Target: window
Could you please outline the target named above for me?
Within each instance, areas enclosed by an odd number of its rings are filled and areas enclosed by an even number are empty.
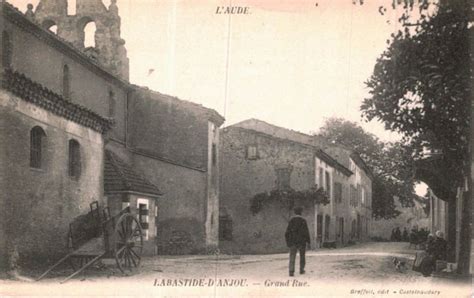
[[[2,36],[2,61],[3,67],[8,68],[12,67],[11,66],[12,58],[12,47],[10,37],[8,33],[9,32],[3,31]]]
[[[365,194],[365,190],[363,186],[361,189],[361,195],[362,205],[365,206],[366,201]]]
[[[144,232],[144,240],[148,240],[149,232],[149,201],[146,199],[137,199],[137,203],[138,219],[141,227]]]
[[[351,206],[355,207],[357,204],[357,190],[352,184],[350,187],[350,196]]]
[[[42,27],[54,33],[55,34],[57,34],[58,27],[56,23],[52,20],[46,20],[42,23]]]
[[[110,6],[111,2],[111,0],[102,0],[103,5],[107,8]]]
[[[335,201],[338,203],[342,203],[342,184],[337,182],[335,183],[334,184],[334,193]]]
[[[326,171],[325,174],[325,179],[326,185],[325,189],[330,198],[331,198],[331,181],[329,172]]]
[[[115,115],[115,104],[116,106],[115,95],[114,93],[111,89],[109,92],[109,117],[113,118]]]
[[[250,145],[246,147],[248,148],[247,149],[246,154],[247,159],[252,160],[254,160],[258,158],[257,148],[258,147],[254,145]]]
[[[232,220],[230,216],[228,215],[224,215],[226,216],[219,216],[219,240],[225,240],[230,241],[232,240],[233,226]]]
[[[212,157],[211,155],[212,161],[212,166],[216,166],[217,162],[217,146],[214,142],[212,145],[211,153]]]
[[[37,126],[36,126],[30,130],[30,167],[39,169],[43,167],[43,152],[45,139],[46,135],[44,131],[41,127]]]
[[[75,140],[70,140],[69,143],[69,176],[73,178],[77,179],[80,177],[81,173],[81,160],[80,147],[79,143]]]
[[[67,15],[76,15],[76,0],[67,0]]]
[[[330,217],[329,215],[325,215],[325,227],[324,236],[324,240],[329,240],[330,230]]]
[[[356,204],[358,207],[361,203],[362,195],[362,189],[360,185],[361,184],[357,184],[357,200]]]
[[[95,43],[96,26],[95,22],[91,21],[84,25],[84,46],[85,48],[89,48],[90,47],[95,48],[96,42]]]
[[[286,189],[290,188],[290,173],[291,175],[290,169],[286,168],[282,168],[280,169],[276,169],[277,181],[277,189]]]
[[[319,187],[324,188],[324,171],[321,167],[319,170]]]
[[[70,96],[70,72],[69,67],[68,65],[64,65],[63,68],[63,80],[62,84],[63,90],[63,97],[65,98],[69,98]]]

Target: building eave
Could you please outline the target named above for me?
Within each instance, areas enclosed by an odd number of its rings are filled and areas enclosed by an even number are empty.
[[[67,100],[61,96],[44,87],[40,84],[33,81],[22,74],[10,69],[4,69],[3,74],[2,88],[10,92],[14,95],[26,101],[51,112],[56,115],[81,125],[92,129],[100,133],[103,133],[109,130],[113,125],[113,120],[104,118],[91,110]]]
[[[281,138],[276,136],[265,133],[257,130],[235,126],[230,126],[223,128],[223,132],[230,130],[241,130],[260,135],[276,140],[285,142],[295,144],[299,146],[312,149],[317,157],[324,161],[338,170],[348,177],[354,173],[349,169],[347,168],[322,150],[322,149],[316,146],[310,144],[299,142],[293,140]]]

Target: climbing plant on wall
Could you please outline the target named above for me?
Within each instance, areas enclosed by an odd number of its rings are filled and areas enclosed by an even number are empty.
[[[274,202],[278,202],[285,206],[285,210],[291,211],[297,203],[304,203],[321,204],[325,205],[329,203],[329,197],[326,191],[321,187],[314,186],[306,190],[298,191],[291,188],[279,189],[271,190],[273,191],[259,193],[252,197],[250,201],[250,210],[254,215],[259,213],[263,208],[265,204],[270,204]]]

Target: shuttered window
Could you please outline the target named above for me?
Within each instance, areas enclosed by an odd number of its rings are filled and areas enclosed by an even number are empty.
[[[81,161],[80,144],[75,140],[69,140],[69,157],[68,168],[69,176],[73,178],[77,179],[80,177],[81,173]]]
[[[43,167],[44,166],[43,161],[43,149],[46,135],[44,131],[41,127],[37,126],[33,128],[32,128],[30,132],[30,167],[39,169]]]
[[[335,183],[334,184],[334,191],[335,201],[338,203],[342,203],[342,184],[337,182]]]

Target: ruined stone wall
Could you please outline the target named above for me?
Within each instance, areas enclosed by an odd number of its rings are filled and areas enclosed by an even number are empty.
[[[221,240],[219,244],[221,251],[235,253],[272,253],[287,251],[284,235],[288,221],[291,213],[276,202],[270,202],[264,205],[262,210],[254,216],[250,209],[250,200],[255,194],[270,191],[276,188],[276,168],[291,167],[290,186],[297,190],[308,189],[314,185],[314,153],[312,148],[301,146],[295,143],[271,137],[245,129],[234,127],[229,127],[221,130],[220,169],[221,176],[220,197],[220,207],[232,218],[233,232],[231,241]],[[303,212],[309,226],[312,244],[315,245],[314,232],[314,207],[307,205]],[[247,145],[257,146],[258,158],[250,160],[246,158]]]
[[[67,15],[67,0],[58,1],[42,0],[39,3],[35,11],[35,20],[41,26],[48,27],[52,24],[57,25],[57,35],[73,44],[77,49],[84,50],[84,28],[89,22],[94,22],[96,26],[95,39],[95,50],[99,63],[116,75],[127,81],[129,78],[129,61],[126,50],[124,46],[125,42],[120,36],[120,31],[121,21],[117,11],[119,10],[114,0],[109,7],[105,7],[101,0],[78,0],[76,6],[76,12],[72,15]]]
[[[97,199],[103,205],[103,142],[101,134],[59,117],[49,112],[15,97],[4,91],[0,91],[0,180],[2,184],[0,199],[2,224],[0,229],[3,241],[10,240],[17,244],[21,262],[39,261],[50,262],[59,259],[65,251],[69,224],[73,218],[89,211],[89,204]],[[41,169],[30,167],[30,129],[39,125],[47,135],[44,140],[43,161]],[[81,174],[78,179],[68,176],[68,141],[73,138],[80,143]]]
[[[12,45],[12,68],[38,83],[58,94],[63,95],[63,66],[68,64],[70,77],[70,93],[69,100],[77,104],[84,106],[105,117],[112,117],[115,121],[113,130],[109,133],[111,137],[122,142],[125,142],[126,108],[127,91],[116,82],[98,74],[89,67],[78,60],[58,49],[45,40],[18,26],[6,20],[4,29],[9,33]],[[112,102],[109,98],[113,92],[113,114],[110,114],[110,106]]]

